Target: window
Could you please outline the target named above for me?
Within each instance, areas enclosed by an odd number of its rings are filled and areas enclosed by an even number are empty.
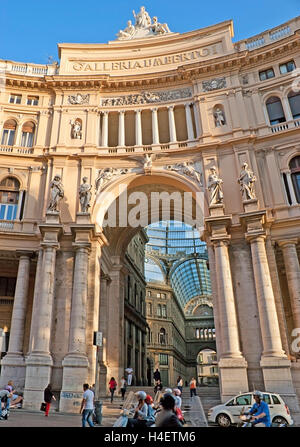
[[[267,110],[271,126],[286,121],[281,101],[278,97],[272,96],[274,97],[269,98],[266,103]]]
[[[27,122],[23,125],[22,130],[21,146],[24,147],[33,147],[35,128],[35,124],[32,122]]]
[[[128,338],[131,338],[132,336],[132,325],[129,321],[128,323]]]
[[[14,297],[16,284],[16,278],[0,277],[0,297]]]
[[[32,105],[36,106],[38,105],[39,97],[33,96],[28,96],[27,99],[27,105]]]
[[[159,364],[164,366],[168,365],[168,354],[159,354]]]
[[[162,317],[166,318],[167,316],[167,310],[166,305],[162,305]]]
[[[234,399],[230,400],[226,405],[227,406],[233,406],[234,404]]]
[[[296,197],[298,203],[300,203],[300,156],[298,156],[293,158],[290,162],[290,166],[292,182],[293,184]]]
[[[9,99],[9,103],[18,104],[22,103],[21,102],[21,100],[22,96],[20,95],[11,94]]]
[[[159,343],[165,345],[166,343],[166,330],[163,328],[161,328],[159,334]]]
[[[161,298],[164,299],[166,298],[166,294],[165,293],[161,293]]]
[[[277,396],[276,395],[272,395],[272,399],[274,404],[277,405],[277,404],[280,405],[281,403]]]
[[[294,120],[295,119],[300,118],[300,93],[298,92],[293,92],[293,91],[288,94],[288,99],[291,111]]]
[[[0,220],[15,220],[17,216],[18,205],[19,201],[19,192],[20,184],[18,180],[12,177],[7,177],[1,181],[0,186]]]
[[[131,345],[130,347],[128,344],[127,349],[127,368],[131,367],[132,361],[131,363],[132,351]]]
[[[139,330],[136,326],[135,328],[135,336],[136,344],[139,344]]]
[[[4,145],[13,146],[15,141],[15,136],[17,123],[14,120],[10,119],[12,120],[8,120],[4,123],[3,130],[1,144]]]
[[[159,298],[161,297],[161,294],[159,293],[157,293],[156,297]]]
[[[251,394],[247,394],[247,395],[238,396],[236,399],[236,405],[251,405]]]
[[[152,303],[147,303],[147,315],[152,316]]]
[[[162,315],[162,311],[161,306],[159,303],[157,306],[157,316],[161,317]]]
[[[279,67],[281,75],[292,71],[296,68],[293,60],[292,60],[288,62],[280,65]]]
[[[200,337],[200,329],[198,328],[196,328],[195,332],[195,336],[198,340]]]
[[[263,400],[269,405],[271,405],[271,399],[269,394],[263,394]]]
[[[147,293],[149,298],[150,296],[151,298],[151,291],[149,291]]]
[[[268,69],[260,72],[259,73],[259,77],[261,81],[275,77],[274,70],[271,68]]]

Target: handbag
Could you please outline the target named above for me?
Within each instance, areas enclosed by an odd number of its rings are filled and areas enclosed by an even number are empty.
[[[46,411],[46,403],[45,402],[41,403],[40,411],[41,410],[42,411]]]

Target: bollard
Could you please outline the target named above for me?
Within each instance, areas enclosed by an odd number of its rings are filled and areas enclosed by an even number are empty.
[[[101,425],[102,421],[102,402],[100,401],[95,401],[95,409],[96,421],[98,425]]]

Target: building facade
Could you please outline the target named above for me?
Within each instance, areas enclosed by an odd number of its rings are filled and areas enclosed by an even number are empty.
[[[134,360],[137,343],[142,347],[136,361],[143,364],[144,313],[125,303],[129,259],[125,254],[129,243],[150,220],[161,220],[161,208],[151,210],[148,204],[152,193],[191,194],[192,201],[185,214],[186,223],[197,226],[208,249],[221,395],[223,399],[253,386],[282,394],[292,410],[297,409],[300,392],[300,375],[297,348],[293,344],[296,328],[300,328],[300,271],[299,267],[300,209],[300,111],[299,74],[300,62],[299,17],[257,36],[234,43],[232,20],[183,34],[169,31],[167,24],[160,24],[141,9],[134,24],[119,32],[118,39],[107,44],[58,44],[60,64],[48,66],[1,60],[0,120],[1,126],[0,171],[0,319],[3,331],[9,334],[8,350],[1,362],[1,385],[11,378],[24,392],[24,407],[39,408],[45,386],[50,382],[60,394],[60,411],[78,411],[83,382],[95,383],[96,348],[93,344],[93,332],[99,330],[104,334],[100,357],[99,385],[104,391],[111,376],[119,380],[129,362],[124,340],[128,321],[134,321],[137,337],[131,347]],[[203,221],[196,220],[197,196],[204,197]],[[142,192],[145,200],[139,209],[139,224],[135,225],[137,218],[135,195]],[[179,220],[183,207],[177,203],[171,210],[170,218]],[[145,286],[139,272],[135,271],[135,283],[142,294]],[[124,197],[126,192],[132,194],[126,208]]]

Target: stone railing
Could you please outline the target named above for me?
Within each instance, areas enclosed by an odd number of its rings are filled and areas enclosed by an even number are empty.
[[[102,154],[111,154],[134,153],[156,152],[174,149],[180,149],[184,148],[197,146],[199,139],[191,140],[181,142],[163,143],[157,144],[137,146],[132,146],[118,147],[120,146],[112,147],[99,147],[99,152]]]
[[[3,59],[0,63],[0,71],[7,73],[12,73],[19,74],[27,76],[31,76],[42,77],[46,75],[51,75],[58,74],[58,66],[53,64],[54,65],[31,64],[25,64],[9,61],[3,61]]]
[[[270,30],[268,30],[260,34],[241,41],[235,43],[235,47],[238,51],[242,51],[246,50],[251,51],[256,49],[273,43],[290,35],[294,34],[295,31],[300,29],[300,20],[298,17],[284,24]]]
[[[298,128],[300,127],[300,118],[294,120],[285,122],[270,126],[269,128],[270,128],[271,133],[276,133],[284,131],[291,129]]]
[[[34,148],[21,147],[13,146],[0,145],[0,153],[9,153],[23,155],[30,155],[34,153]]]
[[[14,228],[14,222],[12,221],[0,220],[0,231],[3,230],[13,230]]]

